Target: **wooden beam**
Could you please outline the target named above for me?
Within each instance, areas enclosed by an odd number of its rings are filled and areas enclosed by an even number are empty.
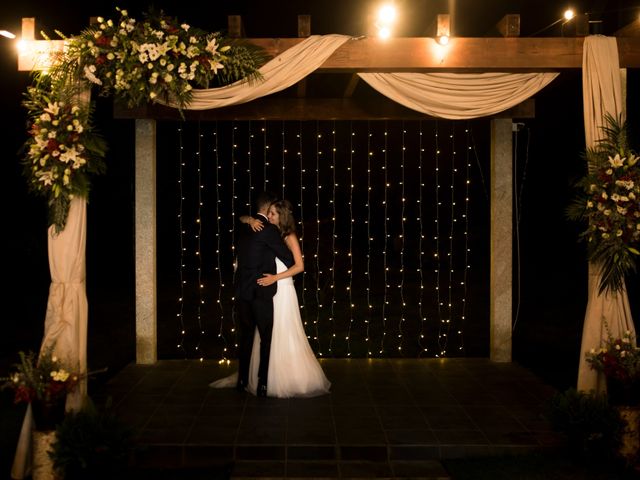
[[[270,120],[298,120],[302,121],[323,120],[417,120],[431,119],[427,115],[404,107],[380,95],[374,102],[370,99],[340,98],[297,98],[265,97],[246,103],[230,107],[200,111],[183,111],[185,120],[215,121]],[[176,109],[155,104],[132,109],[114,103],[114,119],[137,119],[182,120],[180,112]],[[517,106],[488,118],[535,118],[535,104],[533,99],[529,99]]]
[[[497,25],[497,29],[503,37],[520,37],[520,14],[507,14],[499,21]]]
[[[441,61],[442,51],[433,38],[423,37],[403,37],[384,40],[377,38],[365,38],[348,41],[335,51],[317,71],[322,72],[390,72],[395,71],[436,72],[477,72],[486,71],[531,72],[582,68],[582,61],[584,37],[502,38],[452,38],[446,48]],[[621,68],[640,68],[640,38],[632,37],[618,38],[619,60]],[[303,40],[295,38],[265,39],[252,38],[248,41],[263,48],[267,54],[275,56]]]

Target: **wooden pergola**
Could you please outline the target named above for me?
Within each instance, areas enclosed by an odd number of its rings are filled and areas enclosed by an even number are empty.
[[[426,115],[406,108],[381,96],[372,101],[358,96],[359,72],[443,72],[464,73],[497,71],[518,73],[574,70],[582,68],[583,43],[589,29],[586,17],[579,15],[565,32],[572,31],[573,37],[519,38],[520,15],[507,15],[496,26],[503,37],[481,38],[451,38],[446,50],[433,51],[433,37],[380,39],[365,37],[345,43],[309,77],[281,93],[236,106],[203,111],[184,111],[184,119],[189,120],[405,120],[428,119]],[[135,119],[136,150],[135,156],[136,358],[138,363],[150,364],[157,362],[156,175],[156,121],[182,118],[176,109],[155,105],[129,109],[115,105],[114,118]],[[512,143],[513,119],[534,118],[534,100],[530,100],[491,118],[490,219],[490,359],[506,363],[512,359],[512,266],[513,198]],[[640,19],[616,32],[623,88],[626,92],[626,68],[640,68]],[[310,17],[302,14],[298,19],[299,38],[249,38],[244,40],[263,48],[270,56],[275,56],[303,40],[310,32]],[[309,95],[311,81],[332,75],[332,82],[340,86],[341,96],[315,98]],[[436,36],[449,34],[450,20],[448,15],[438,15]],[[239,37],[242,30],[240,16],[229,16],[229,35]]]

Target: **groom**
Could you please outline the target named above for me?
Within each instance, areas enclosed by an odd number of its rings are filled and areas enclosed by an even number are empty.
[[[248,224],[240,224],[237,256],[238,264],[236,274],[236,301],[239,329],[239,372],[236,389],[243,392],[248,384],[249,368],[255,329],[257,326],[260,336],[260,357],[259,362],[257,396],[266,397],[268,372],[273,322],[273,298],[277,289],[277,282],[267,287],[261,287],[256,282],[265,273],[276,274],[275,258],[278,257],[289,268],[294,262],[292,254],[282,239],[278,228],[269,222],[267,216],[270,205],[278,199],[270,192],[262,192],[256,199],[257,219],[263,223],[263,229],[254,232]]]

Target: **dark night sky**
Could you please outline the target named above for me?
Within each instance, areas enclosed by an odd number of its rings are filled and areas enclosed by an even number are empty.
[[[584,146],[579,72],[567,72],[536,97],[537,118],[526,122],[531,136],[528,176],[525,191],[531,203],[525,203],[521,233],[525,239],[522,266],[523,289],[522,318],[516,337],[516,356],[541,348],[541,336],[556,334],[551,325],[563,321],[569,326],[556,343],[570,342],[565,356],[571,359],[579,342],[581,319],[585,306],[586,272],[582,248],[576,248],[575,237],[578,229],[564,221],[563,213],[572,179],[580,172],[580,152]],[[0,103],[5,120],[0,145],[5,166],[3,176],[3,231],[11,261],[6,277],[13,286],[5,292],[4,304],[14,304],[13,315],[4,317],[10,329],[0,345],[2,363],[18,349],[33,348],[40,339],[49,282],[46,246],[46,217],[43,202],[28,195],[16,152],[25,139],[24,114],[20,107],[21,94],[29,83],[29,74],[16,70],[16,58],[10,41],[0,37]],[[113,331],[106,341],[99,344],[90,338],[90,348],[112,361],[106,352],[111,341],[122,341],[124,352],[114,363],[132,359],[133,260],[132,199],[133,124],[129,121],[112,121],[109,116],[111,105],[108,100],[100,100],[98,125],[110,143],[109,174],[97,181],[90,201],[87,261],[90,314],[101,318],[89,331],[95,337],[109,331],[109,318],[128,318],[128,326]],[[227,14],[241,14],[249,37],[283,37],[296,35],[296,14],[311,14],[312,34],[340,33],[358,35],[366,32],[367,9],[373,2],[324,0],[275,2],[222,0],[204,4],[199,1],[155,1],[154,6],[195,26],[211,31],[225,28]],[[461,36],[483,36],[492,34],[496,22],[506,13],[520,13],[522,36],[529,36],[560,18],[562,6],[554,1],[522,0],[448,1],[407,0],[394,2],[405,12],[400,36],[424,36],[434,14],[448,12],[448,3],[455,4],[455,31]],[[131,15],[138,17],[147,4],[140,2],[62,2],[4,1],[0,6],[0,28],[19,33],[21,17],[36,17],[36,30],[44,29],[54,38],[54,28],[71,35],[86,27],[90,16],[115,17],[114,5],[128,9]],[[604,33],[610,33],[627,24],[638,12],[638,1],[573,1],[574,7],[604,21]],[[639,79],[637,69],[629,78],[629,119],[637,126],[640,119],[638,92]],[[543,32],[539,36],[558,35],[557,26]],[[637,274],[631,285],[638,286]],[[635,317],[639,316],[636,300]]]

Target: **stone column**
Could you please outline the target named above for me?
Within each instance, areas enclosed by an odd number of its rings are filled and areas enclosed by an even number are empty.
[[[136,280],[136,362],[140,364],[154,364],[157,360],[157,278],[156,255],[157,251],[156,242],[157,235],[156,216],[156,120],[136,119],[135,140],[135,251],[136,265],[135,270]]]
[[[491,208],[490,232],[490,360],[500,362],[510,362],[512,358],[512,229],[513,213],[512,208],[513,182],[512,149],[512,119],[492,119],[491,124],[491,172],[490,177],[491,189],[490,210]]]

